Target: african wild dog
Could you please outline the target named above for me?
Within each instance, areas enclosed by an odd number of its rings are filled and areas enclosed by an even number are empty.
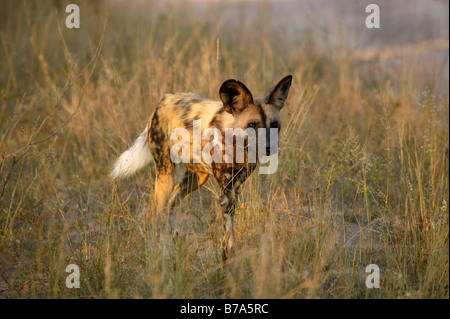
[[[177,128],[184,128],[192,132],[194,121],[200,120],[202,133],[206,128],[217,127],[223,136],[225,128],[239,128],[243,130],[250,128],[275,128],[279,131],[281,127],[281,118],[280,111],[284,105],[291,85],[292,75],[284,77],[264,98],[255,99],[244,84],[235,80],[224,81],[219,91],[221,102],[212,101],[191,93],[184,93],[166,94],[157,106],[146,128],[137,139],[132,147],[122,154],[116,162],[111,176],[115,179],[129,176],[149,163],[153,155],[156,172],[155,194],[156,210],[159,213],[169,208],[169,221],[173,217],[172,210],[183,198],[199,188],[207,181],[209,175],[213,175],[221,188],[220,207],[218,214],[224,222],[223,255],[224,260],[229,256],[234,242],[233,231],[233,216],[235,208],[236,196],[240,186],[253,171],[257,164],[248,162],[240,163],[213,162],[209,163],[194,161],[184,164],[187,169],[181,183],[175,186],[174,177],[175,165],[171,158],[171,149],[175,142],[170,137],[170,132]],[[270,152],[270,138],[267,132],[266,147],[266,153]],[[209,141],[201,141],[203,146]]]

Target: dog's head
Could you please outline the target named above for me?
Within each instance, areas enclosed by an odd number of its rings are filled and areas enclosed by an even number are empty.
[[[225,111],[233,115],[235,120],[235,128],[245,129],[252,128],[258,131],[259,128],[266,128],[266,155],[275,154],[278,149],[278,145],[273,137],[271,139],[271,128],[281,131],[282,123],[280,111],[284,106],[292,81],[292,76],[288,75],[282,79],[279,83],[270,90],[264,98],[258,99],[254,99],[248,88],[241,82],[234,80],[228,80],[223,83],[219,92]]]

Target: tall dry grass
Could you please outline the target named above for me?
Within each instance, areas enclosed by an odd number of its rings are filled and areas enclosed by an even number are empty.
[[[436,84],[428,75],[429,68],[442,68],[436,61],[434,65],[399,59],[396,70],[384,70],[379,61],[360,62],[352,50],[340,44],[321,45],[313,28],[298,47],[270,29],[270,16],[262,6],[254,17],[242,17],[250,27],[244,31],[220,16],[223,8],[211,6],[201,13],[182,5],[153,3],[133,5],[117,2],[81,3],[81,30],[65,29],[65,2],[8,1],[0,3],[0,154],[0,297],[63,298],[230,298],[449,298],[449,241],[448,234],[449,162],[448,95],[433,91]],[[270,176],[254,175],[243,185],[235,216],[236,251],[228,266],[222,265],[216,218],[218,187],[213,181],[185,200],[178,212],[183,233],[176,242],[171,241],[165,217],[152,214],[154,166],[117,185],[107,178],[113,159],[126,149],[141,130],[164,92],[189,90],[216,100],[219,86],[227,78],[238,78],[259,96],[288,72],[295,76],[287,107],[282,111],[284,119],[278,172]],[[365,288],[365,266],[377,263],[381,272],[381,289]],[[66,265],[74,263],[81,268],[81,289],[65,288]]]

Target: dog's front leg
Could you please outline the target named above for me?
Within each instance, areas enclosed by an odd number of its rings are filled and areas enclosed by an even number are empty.
[[[224,233],[222,241],[222,249],[223,247],[222,258],[224,262],[229,258],[231,254],[232,248],[234,244],[233,223],[235,207],[235,192],[225,189],[222,194],[220,201],[220,216],[222,220],[224,229]]]

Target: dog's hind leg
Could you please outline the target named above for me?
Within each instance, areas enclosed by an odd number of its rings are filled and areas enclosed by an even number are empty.
[[[170,194],[171,194],[174,188],[174,177],[173,170],[166,171],[162,172],[158,172],[157,175],[155,185],[155,190],[156,212],[159,214],[163,212],[168,206]]]
[[[187,171],[184,176],[180,184],[175,187],[171,195],[168,203],[168,207],[170,207],[169,218],[172,228],[174,234],[177,235],[179,232],[179,227],[177,221],[177,217],[174,210],[184,197],[199,189],[208,179],[209,175],[206,173],[196,173]]]
[[[177,206],[184,197],[199,189],[207,180],[209,176],[207,173],[196,173],[187,171],[183,177],[181,183],[176,186],[173,191],[170,198],[169,203],[169,207],[173,208]]]

